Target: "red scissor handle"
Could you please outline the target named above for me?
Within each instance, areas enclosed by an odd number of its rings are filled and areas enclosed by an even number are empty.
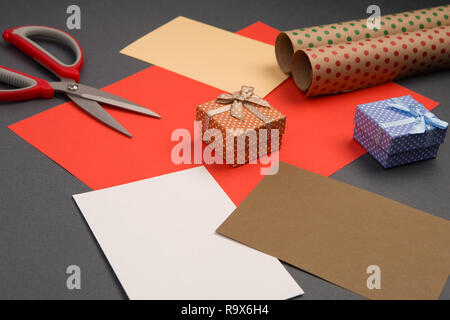
[[[30,100],[40,98],[52,98],[54,95],[54,90],[48,82],[44,80],[7,68],[0,66],[0,82],[8,84],[16,88],[17,89],[4,90],[0,90],[0,101],[17,101]]]
[[[4,40],[11,43],[26,54],[40,63],[61,78],[72,79],[79,83],[79,77],[83,62],[83,53],[80,45],[72,36],[58,29],[44,26],[24,26],[16,28],[10,29],[4,32],[3,35]],[[30,37],[43,38],[48,39],[67,46],[74,52],[76,58],[75,62],[69,65],[62,62],[46,50],[33,41]]]

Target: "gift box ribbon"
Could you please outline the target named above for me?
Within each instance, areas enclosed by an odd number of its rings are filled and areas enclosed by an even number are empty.
[[[392,127],[414,123],[414,125],[409,129],[408,134],[422,134],[434,127],[446,130],[448,127],[448,123],[437,118],[434,114],[429,111],[421,104],[416,102],[412,103],[406,103],[397,98],[391,98],[393,102],[389,102],[388,106],[394,110],[408,115],[408,118],[382,123],[380,123],[380,129],[375,140],[377,144],[379,144],[382,136],[383,130]],[[435,135],[433,131],[429,131],[431,133],[427,135],[424,147],[428,147],[432,145]]]
[[[408,104],[403,102],[397,98],[392,98],[393,102],[388,103],[388,106],[397,111],[401,111],[407,114],[409,117],[405,119],[383,123],[379,125],[384,129],[402,125],[407,124],[414,123],[414,126],[412,126],[408,133],[411,134],[420,134],[425,133],[427,129],[429,130],[433,127],[435,127],[446,130],[448,126],[448,123],[437,118],[434,114],[429,111],[421,104],[416,102]]]
[[[205,119],[206,125],[208,127],[210,118],[218,114],[230,111],[231,116],[244,122],[244,116],[243,109],[244,107],[254,115],[265,123],[266,125],[272,122],[272,119],[267,116],[258,110],[256,106],[267,108],[272,108],[270,104],[266,101],[258,96],[254,94],[254,88],[249,86],[242,86],[241,90],[237,92],[234,92],[231,94],[224,93],[220,94],[216,100],[216,102],[221,104],[225,104],[224,106],[213,110],[207,111]]]

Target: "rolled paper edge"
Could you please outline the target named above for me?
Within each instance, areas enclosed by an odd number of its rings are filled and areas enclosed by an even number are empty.
[[[313,71],[311,62],[308,56],[304,50],[298,50],[294,55],[292,59],[292,75],[294,82],[299,89],[304,92],[308,91],[311,85],[312,81],[312,77]]]
[[[292,40],[286,32],[281,32],[277,37],[275,43],[275,53],[277,62],[282,71],[287,74],[291,73],[292,64],[292,60],[294,53],[294,46]]]

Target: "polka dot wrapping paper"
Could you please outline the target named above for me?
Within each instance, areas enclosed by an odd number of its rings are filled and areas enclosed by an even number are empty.
[[[385,169],[391,167],[437,157],[439,147],[444,141],[446,135],[447,129],[430,126],[426,129],[424,133],[411,134],[411,131],[416,124],[415,122],[404,122],[412,117],[405,112],[390,107],[390,103],[396,103],[400,102],[406,105],[414,105],[420,108],[424,113],[429,112],[409,95],[393,99],[389,99],[358,105],[355,115],[354,122],[355,126],[354,135],[354,139],[360,143]],[[391,124],[391,126],[386,126],[386,124]]]
[[[403,77],[450,67],[450,26],[440,26],[440,27],[396,34],[316,48],[301,50],[294,55],[293,76],[296,85],[309,96],[352,91],[358,89],[372,86]]]
[[[239,120],[231,115],[230,111],[222,112],[211,117],[208,116],[207,112],[225,107],[224,105],[213,100],[197,106],[196,113],[196,120],[201,121],[202,131],[203,135],[209,129],[219,129],[222,135],[222,152],[224,163],[229,164],[235,167],[257,159],[261,148],[265,149],[266,154],[279,150],[285,130],[286,122],[286,116],[274,108],[266,108],[252,105],[261,113],[270,119],[270,122],[266,123],[260,119],[246,108],[243,108],[243,120]],[[277,143],[272,146],[272,129],[278,129],[279,137]],[[267,129],[267,138],[259,139],[259,131],[262,129]],[[233,131],[239,134],[227,141],[227,132]],[[227,150],[233,150],[233,157],[232,161],[226,159]],[[256,139],[250,139],[249,131],[254,131]],[[215,139],[206,139],[205,143],[210,144]],[[242,155],[244,161],[240,160],[238,155]]]
[[[280,33],[276,39],[275,48],[277,61],[281,69],[286,73],[291,71],[292,67],[292,60],[294,53],[300,50],[320,47],[348,42],[374,38],[375,37],[384,36],[442,26],[450,25],[450,5],[442,6],[399,13],[382,16],[380,22],[380,28],[368,28],[366,19],[361,19],[350,21],[293,30]]]

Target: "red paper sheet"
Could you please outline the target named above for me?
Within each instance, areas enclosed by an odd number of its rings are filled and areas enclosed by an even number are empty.
[[[146,106],[163,116],[158,120],[108,107],[109,112],[133,134],[132,140],[99,123],[70,102],[53,108],[10,126],[14,132],[66,169],[92,189],[100,189],[156,176],[192,167],[200,164],[176,165],[171,161],[171,150],[178,143],[170,141],[173,130],[180,128],[188,129],[192,134],[196,105],[215,98],[221,92],[217,89],[158,67],[153,66],[109,86],[105,90]],[[358,104],[409,94],[431,110],[437,103],[394,83],[343,94],[313,98],[306,98],[295,86],[293,80],[289,79],[266,97],[270,104],[287,116],[287,126],[280,154],[281,160],[308,170],[327,176],[332,174],[366,152],[352,137],[354,112]],[[237,206],[261,180],[260,165],[246,165],[236,168],[225,165],[205,166]],[[273,45],[278,31],[259,22],[242,30],[238,33]]]

